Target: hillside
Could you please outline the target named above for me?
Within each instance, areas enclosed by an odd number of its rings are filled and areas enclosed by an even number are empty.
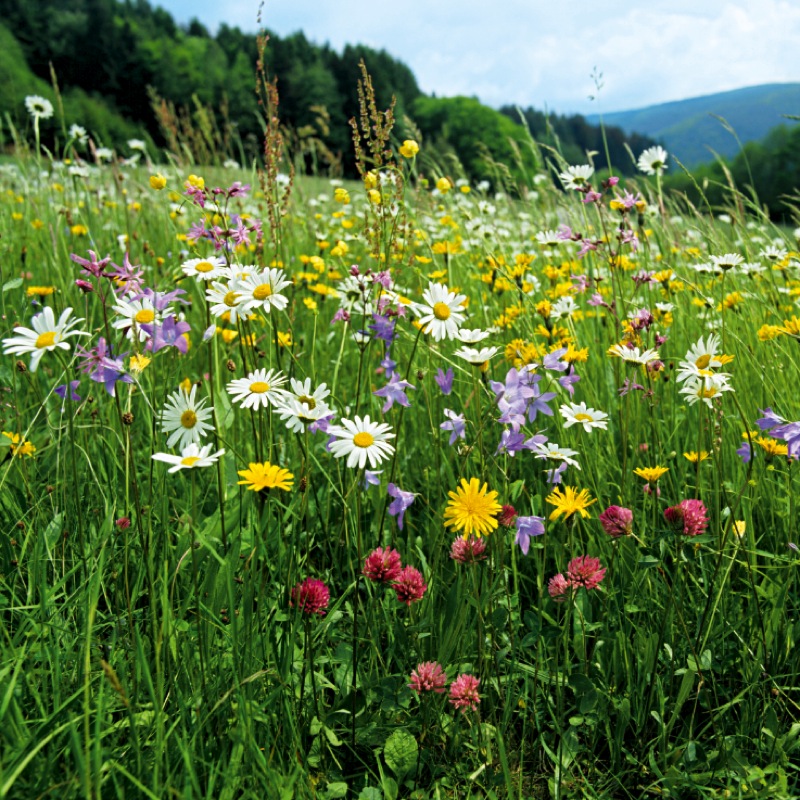
[[[762,85],[656,105],[644,108],[602,115],[605,125],[619,126],[627,133],[638,132],[660,140],[672,155],[690,168],[713,159],[712,151],[728,158],[733,157],[739,150],[739,145],[734,137],[717,117],[722,117],[734,130],[742,143],[761,139],[773,128],[783,123],[791,124],[783,115],[800,113],[800,83]],[[587,121],[597,124],[600,119],[599,115],[589,115]]]

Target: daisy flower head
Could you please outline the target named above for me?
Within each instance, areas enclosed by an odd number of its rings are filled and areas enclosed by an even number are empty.
[[[237,472],[243,479],[237,484],[244,485],[251,491],[261,491],[276,488],[288,492],[292,487],[294,475],[284,468],[267,463],[249,463],[248,469]]]
[[[728,381],[728,376],[722,373],[700,378],[690,378],[680,390],[680,394],[686,396],[687,401],[691,406],[700,401],[706,404],[709,408],[713,408],[713,401],[721,397],[722,393],[734,390]]]
[[[728,271],[742,264],[745,260],[741,254],[727,253],[719,256],[713,255],[710,256],[714,268],[723,272]]]
[[[357,415],[353,420],[342,419],[342,425],[328,427],[328,433],[337,439],[328,446],[335,458],[347,457],[346,467],[363,469],[368,462],[372,469],[394,453],[394,446],[387,441],[395,437],[390,425],[371,421],[369,415],[365,415],[363,419]]]
[[[648,175],[660,175],[667,168],[666,163],[669,156],[662,146],[654,146],[647,149],[641,153],[637,162],[638,169]]]
[[[646,365],[648,362],[659,359],[658,351],[654,349],[647,349],[641,352],[639,347],[630,348],[621,344],[614,344],[607,352],[609,355],[618,357],[627,363],[642,365]]]
[[[594,428],[607,429],[607,425],[608,415],[604,412],[593,409],[586,406],[585,401],[578,404],[572,403],[563,405],[559,408],[565,421],[563,427],[568,428],[575,424],[579,424],[583,426],[584,430],[588,433]]]
[[[461,531],[465,540],[474,533],[478,537],[489,534],[498,527],[498,516],[503,509],[498,500],[498,491],[489,491],[486,482],[481,486],[479,478],[466,479],[462,477],[460,486],[454,491],[449,492],[450,501],[444,513],[444,527],[452,527],[456,531]]]
[[[723,356],[720,352],[720,340],[715,334],[711,334],[705,339],[701,336],[697,342],[690,347],[686,354],[684,362],[680,364],[681,368],[687,367],[687,362],[695,367],[699,370],[704,370],[719,369],[731,359]],[[689,375],[686,377],[693,377],[693,375]]]
[[[212,466],[225,452],[224,448],[211,454],[212,444],[204,445],[201,449],[195,442],[182,449],[181,455],[174,455],[166,453],[156,453],[152,455],[153,460],[161,461],[172,465],[168,472],[173,473],[183,469],[188,469]]]
[[[277,406],[281,404],[285,396],[285,392],[280,388],[286,381],[286,377],[278,371],[261,368],[249,373],[247,377],[231,381],[226,387],[234,402],[238,404],[243,408],[252,408],[256,410],[270,406]]]
[[[235,324],[238,318],[246,317],[247,313],[242,304],[242,294],[233,288],[234,281],[225,282],[219,281],[211,281],[211,287],[206,290],[206,299],[210,309],[210,313],[219,318],[227,315],[231,324]]]
[[[225,259],[221,257],[207,257],[187,260],[181,265],[181,269],[185,275],[196,278],[197,281],[209,281],[217,279],[224,276],[226,264]]]
[[[162,432],[170,434],[167,440],[167,446],[172,447],[177,444],[182,450],[193,443],[198,444],[201,438],[214,428],[209,421],[213,414],[213,408],[205,408],[206,399],[202,398],[198,401],[196,397],[197,391],[197,385],[193,385],[188,393],[182,388],[169,396],[160,417]]]
[[[44,353],[55,349],[70,350],[70,344],[64,340],[69,336],[90,335],[86,332],[73,330],[74,326],[83,321],[82,319],[70,319],[73,309],[69,307],[64,310],[56,321],[53,311],[50,307],[46,307],[31,319],[32,328],[18,327],[14,329],[14,335],[3,340],[4,354],[21,355],[31,353],[30,371],[35,372]]]
[[[482,341],[491,335],[491,331],[486,331],[479,329],[470,329],[462,328],[457,333],[457,339],[466,344],[476,344]]]
[[[52,103],[47,99],[37,95],[28,95],[24,101],[27,112],[35,119],[47,119],[53,116],[54,109]]]
[[[537,459],[548,459],[562,462],[579,470],[581,469],[579,464],[572,456],[578,455],[578,451],[573,450],[569,448],[561,447],[556,442],[547,442],[543,443],[535,443],[533,448]]]
[[[559,174],[559,177],[565,190],[578,190],[584,187],[592,176],[594,172],[594,168],[589,165],[581,165],[577,166],[569,166],[566,171]]]
[[[268,314],[273,308],[279,311],[284,309],[288,304],[288,298],[281,294],[281,290],[290,285],[291,281],[287,280],[283,270],[278,268],[270,268],[263,271],[251,274],[243,279],[237,279],[234,283],[234,288],[241,296],[242,311],[249,311],[260,308]]]
[[[577,490],[577,487],[565,486],[563,490],[559,486],[546,498],[546,502],[555,507],[548,518],[553,522],[563,515],[566,522],[576,513],[579,513],[584,518],[589,518],[589,513],[586,509],[598,500],[592,498],[586,489]]]
[[[422,327],[423,333],[432,334],[437,343],[443,339],[457,339],[460,324],[465,321],[464,305],[467,296],[448,291],[447,286],[431,282],[423,294],[424,303],[416,305],[420,315],[419,322]]]
[[[151,337],[141,326],[144,324],[154,326],[160,324],[163,315],[156,307],[153,298],[146,296],[142,296],[136,299],[130,300],[122,298],[118,298],[113,310],[120,317],[112,323],[112,327],[119,330],[125,330],[127,338],[132,339],[137,338],[141,343]]]
[[[474,366],[481,366],[485,364],[501,350],[495,346],[482,348],[478,349],[464,346],[458,349],[453,354],[463,359]]]
[[[333,413],[330,407],[322,401],[314,401],[313,405],[297,399],[293,395],[286,394],[275,407],[275,411],[286,424],[288,429],[297,433],[303,432],[308,426],[318,423],[327,418],[332,418]]]

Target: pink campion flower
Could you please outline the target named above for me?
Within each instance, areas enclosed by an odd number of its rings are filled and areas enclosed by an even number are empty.
[[[567,580],[572,588],[576,588],[583,587],[588,590],[592,590],[597,588],[603,579],[606,573],[606,568],[602,567],[599,558],[588,556],[580,556],[571,560],[568,565],[567,572]]]
[[[597,251],[598,247],[596,243],[588,239],[582,239],[582,245],[576,255],[577,258],[583,258],[588,252],[593,251]]]
[[[481,561],[486,559],[486,543],[485,539],[470,535],[467,539],[460,535],[454,539],[451,546],[450,555],[452,559],[460,563],[469,564]]]
[[[548,592],[551,598],[557,602],[562,602],[566,600],[570,589],[570,584],[563,574],[559,573],[551,578],[548,583]]]
[[[449,692],[449,702],[457,709],[461,709],[462,714],[469,710],[477,709],[480,702],[480,696],[478,690],[480,680],[472,675],[464,673],[458,676],[451,684]]]
[[[377,582],[389,583],[395,580],[400,576],[402,570],[401,555],[395,550],[388,547],[384,549],[379,547],[372,551],[366,558],[362,574],[370,580]]]
[[[291,591],[291,597],[290,606],[297,607],[306,614],[325,615],[330,597],[330,591],[324,582],[318,579],[309,577],[294,587]]]
[[[401,571],[392,584],[398,600],[410,607],[411,603],[422,599],[427,588],[427,586],[421,573],[415,568],[411,566],[405,566]]]
[[[599,520],[605,532],[609,535],[615,538],[630,535],[632,531],[633,511],[627,508],[612,505],[599,515]]]
[[[705,532],[709,523],[708,512],[702,501],[695,499],[687,499],[674,506],[667,508],[664,512],[665,519],[679,531],[688,536],[698,536]]]
[[[437,693],[443,693],[445,690],[446,676],[441,666],[438,662],[423,662],[417,665],[416,670],[412,671],[410,682],[407,686],[418,693],[430,691]]]
[[[110,256],[101,259],[93,250],[88,250],[89,259],[85,259],[80,257],[75,253],[70,254],[70,259],[82,267],[82,274],[92,277],[101,277],[105,266],[111,261]]]

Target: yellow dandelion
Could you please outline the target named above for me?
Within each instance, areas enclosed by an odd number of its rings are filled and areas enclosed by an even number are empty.
[[[692,463],[698,463],[704,461],[709,458],[709,452],[702,450],[700,452],[692,451],[682,453],[686,459]]]
[[[276,488],[288,491],[292,488],[294,475],[286,469],[266,462],[264,463],[250,463],[247,470],[238,471],[238,474],[244,478],[238,485],[246,485],[248,490],[259,491]]]
[[[40,297],[52,295],[55,291],[55,286],[28,286],[26,289],[26,293],[28,297]]]
[[[596,502],[596,498],[592,498],[587,489],[578,490],[577,487],[565,486],[563,491],[559,486],[546,498],[546,502],[556,507],[549,516],[550,521],[556,520],[563,515],[565,521],[571,518],[575,513],[579,513],[583,518],[589,518],[589,513],[586,509],[591,505]]]
[[[141,354],[137,354],[130,357],[129,362],[129,368],[132,373],[141,373],[151,362],[151,358]]]
[[[444,527],[452,527],[457,531],[461,531],[465,539],[474,534],[478,537],[489,534],[498,527],[497,516],[503,508],[497,501],[498,491],[489,491],[486,482],[481,487],[479,479],[473,477],[468,481],[462,477],[460,487],[448,493],[451,499],[444,513],[445,520]]]
[[[647,467],[633,469],[635,474],[642,478],[650,484],[656,483],[665,473],[669,471],[669,468],[659,466]]]

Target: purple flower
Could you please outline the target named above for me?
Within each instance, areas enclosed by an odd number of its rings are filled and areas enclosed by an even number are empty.
[[[531,537],[542,535],[545,531],[543,517],[533,516],[523,517],[519,515],[516,519],[516,527],[517,531],[514,543],[518,544],[523,554],[527,556],[530,544]]]
[[[561,360],[561,357],[566,354],[567,350],[565,346],[545,355],[543,362],[545,368],[551,370],[562,372],[566,371],[569,367],[568,362]]]
[[[349,312],[340,307],[334,315],[331,321],[331,324],[336,323],[334,322],[342,321],[346,323],[350,323],[350,316]]]
[[[163,321],[161,325],[142,323],[141,328],[151,337],[144,347],[154,353],[166,347],[174,346],[184,355],[188,350],[188,342],[184,334],[191,330],[190,325],[184,321],[177,321],[173,315],[169,315]]]
[[[774,413],[770,407],[769,407],[761,411],[764,416],[756,421],[756,425],[763,431],[768,431],[772,428],[782,424],[786,422],[786,420]]]
[[[57,395],[63,399],[66,399],[67,392],[69,388],[69,399],[74,402],[78,402],[82,399],[77,393],[77,388],[80,382],[79,380],[74,380],[69,382],[69,384],[64,384],[57,386],[54,390]]]
[[[380,476],[384,470],[379,470],[375,471],[366,469],[364,473],[364,486],[365,492],[371,485],[380,485]]]
[[[82,274],[100,278],[104,269],[110,260],[110,255],[101,260],[94,251],[88,249],[89,259],[84,259],[74,254],[70,254],[70,259],[83,267]]]
[[[588,252],[597,250],[597,244],[587,239],[583,239],[581,248],[579,250],[576,254],[577,258],[583,258]]]
[[[571,364],[568,374],[561,377],[558,380],[559,385],[563,388],[567,389],[571,397],[574,396],[574,385],[580,381],[580,376],[575,372],[574,368]]]
[[[388,509],[389,514],[397,518],[398,529],[402,530],[405,511],[411,506],[414,501],[415,497],[414,493],[403,491],[393,483],[389,483],[387,489],[388,493],[391,497],[395,498],[389,506]]]
[[[538,386],[534,386],[534,396],[528,406],[528,418],[530,422],[534,422],[538,413],[541,413],[547,416],[553,416],[553,410],[546,404],[556,397],[556,392],[551,392],[541,393]],[[568,376],[567,376],[558,379],[560,384]],[[570,390],[571,395],[574,390]]]
[[[567,462],[562,462],[552,469],[546,471],[546,479],[550,485],[558,485],[562,483],[562,475],[568,467]]]
[[[142,291],[142,281],[144,277],[144,273],[140,265],[132,265],[130,261],[128,252],[126,251],[123,257],[123,264],[121,267],[112,261],[113,270],[105,273],[107,277],[114,279],[117,284],[115,288],[115,292],[123,295],[125,294],[136,295]]]
[[[744,441],[740,447],[736,452],[741,458],[743,463],[745,464],[749,463],[752,458],[752,449],[748,441]]]
[[[449,445],[452,446],[458,438],[465,439],[465,419],[463,415],[459,415],[449,409],[444,409],[444,413],[450,419],[439,425],[440,429],[447,431],[451,431],[451,435],[449,441]]]
[[[104,338],[100,337],[95,348],[86,349],[80,346],[77,349],[78,357],[83,360],[79,367],[80,371],[88,374],[92,381],[104,384],[104,388],[111,396],[115,396],[115,382],[120,381],[127,383],[133,383],[133,378],[125,373],[123,362],[125,354],[114,357]]]
[[[446,373],[440,368],[439,368],[435,377],[435,381],[444,395],[450,395],[454,378],[454,373],[452,368],[448,368]]]
[[[415,390],[415,387],[408,382],[404,380],[396,373],[392,373],[389,383],[380,389],[373,392],[373,395],[387,399],[382,409],[382,413],[385,413],[396,403],[404,407],[410,407],[410,402],[405,393],[408,389]]]
[[[376,314],[373,314],[374,324],[369,325],[369,329],[373,331],[376,337],[384,341],[388,344],[391,344],[395,337],[395,321],[387,317]]]
[[[559,240],[566,241],[572,240],[574,235],[572,230],[568,225],[563,224],[560,225],[557,233],[557,237]]]

